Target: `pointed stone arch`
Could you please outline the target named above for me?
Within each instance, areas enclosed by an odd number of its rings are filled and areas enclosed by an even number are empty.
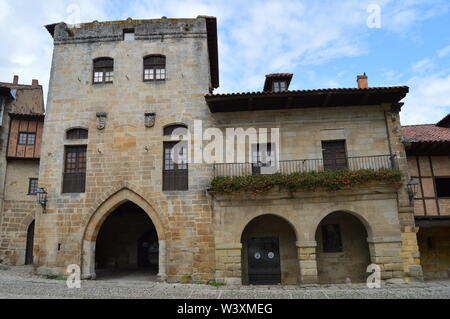
[[[138,193],[132,189],[132,185],[122,185],[121,189],[117,191],[111,191],[105,194],[107,199],[102,202],[93,209],[87,222],[83,237],[82,266],[82,274],[85,279],[96,279],[95,268],[95,254],[96,242],[100,229],[105,221],[118,207],[127,202],[132,202],[141,208],[148,216],[154,224],[158,238],[160,247],[159,262],[159,271],[158,278],[163,281],[166,280],[166,241],[165,224],[151,203]]]

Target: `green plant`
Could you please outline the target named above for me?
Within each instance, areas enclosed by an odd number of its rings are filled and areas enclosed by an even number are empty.
[[[269,175],[263,175],[236,177],[216,177],[212,182],[212,186],[211,191],[221,194],[243,193],[249,193],[253,196],[263,194],[277,187],[290,192],[325,190],[324,191],[335,191],[351,189],[355,187],[380,182],[400,186],[402,176],[401,171],[384,169],[386,170],[370,170],[350,171],[346,170],[338,171],[308,172],[285,175],[281,174]]]
[[[208,282],[208,285],[216,288],[222,287],[226,285],[225,283],[212,282]]]

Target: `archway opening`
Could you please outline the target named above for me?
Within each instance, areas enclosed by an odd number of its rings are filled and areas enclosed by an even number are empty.
[[[35,225],[35,221],[33,221],[29,226],[27,232],[26,250],[25,255],[25,265],[33,265],[34,261],[34,245]]]
[[[358,218],[351,214],[346,212],[336,212],[327,216],[320,224],[316,232],[317,250],[317,264],[319,280],[321,284],[327,284],[331,283],[338,284],[351,282],[354,283],[360,283],[365,282],[368,275],[367,268],[371,263],[369,246],[367,240],[368,236],[367,231],[364,225]]]
[[[95,266],[98,279],[109,279],[114,278],[144,280],[152,279],[156,280],[158,272],[159,260],[159,249],[158,236],[154,224],[144,210],[137,205],[131,202],[126,202],[117,208],[104,222],[99,232],[96,243],[95,258]]]
[[[299,281],[299,271],[298,254],[296,244],[297,238],[294,230],[290,223],[280,217],[272,215],[264,215],[255,219],[248,224],[243,233],[241,241],[243,247],[241,256],[242,272],[242,280],[244,285],[275,285],[279,284],[288,285],[296,285]]]

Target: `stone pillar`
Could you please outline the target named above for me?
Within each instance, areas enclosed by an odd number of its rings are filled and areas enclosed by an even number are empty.
[[[316,257],[316,253],[317,243],[315,242],[297,242],[298,253],[298,257],[300,273],[300,280],[301,284],[319,284],[318,271]]]
[[[401,254],[403,259],[405,276],[408,281],[423,281],[423,272],[421,264],[419,248],[417,236],[419,229],[414,227],[405,227],[401,235],[402,239],[402,250]]]
[[[371,258],[371,262],[381,267],[381,279],[386,281],[393,280],[403,280],[404,276],[403,260],[401,255],[402,243],[401,239],[395,240],[387,241],[380,239],[376,239],[372,240],[368,240],[370,250]]]
[[[167,281],[166,264],[167,264],[166,259],[166,241],[164,240],[159,240],[159,272],[157,276],[159,282],[165,282]]]
[[[216,282],[223,283],[230,285],[242,285],[242,261],[241,256],[242,248],[242,244],[236,244],[225,244],[216,246]]]
[[[95,265],[95,254],[96,242],[94,241],[84,240],[83,244],[82,259],[82,279],[85,280],[95,280],[96,278]]]

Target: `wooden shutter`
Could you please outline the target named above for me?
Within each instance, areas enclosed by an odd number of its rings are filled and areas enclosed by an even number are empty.
[[[165,142],[164,145],[164,152],[163,175],[163,191],[184,191],[188,190],[188,174],[187,151],[187,145],[185,144],[181,155],[183,158],[182,164],[174,160],[172,152],[177,144],[179,142]]]
[[[74,147],[66,147],[65,156],[65,169],[63,179],[63,193],[85,193],[86,175],[86,168],[87,146],[76,146]]]
[[[324,170],[344,170],[348,168],[348,164],[346,148],[346,141],[327,141],[322,143],[323,148],[323,152]]]

